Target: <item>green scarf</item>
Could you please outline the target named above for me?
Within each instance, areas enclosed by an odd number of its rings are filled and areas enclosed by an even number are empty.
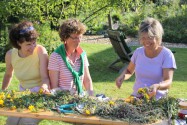
[[[78,92],[78,94],[81,94],[83,92],[81,80],[80,82],[80,76],[83,75],[84,67],[84,58],[85,54],[84,50],[80,56],[81,60],[81,65],[79,71],[80,72],[77,72],[73,69],[71,65],[67,60],[66,55],[65,48],[64,44],[63,44],[59,46],[54,52],[58,53],[60,56],[61,54],[61,56],[67,67],[72,74],[74,79],[74,82],[76,86],[76,88]]]

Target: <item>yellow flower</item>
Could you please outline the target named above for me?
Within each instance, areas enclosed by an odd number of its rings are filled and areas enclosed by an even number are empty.
[[[91,114],[90,110],[86,109],[85,111],[86,115],[90,115]]]
[[[0,99],[4,99],[5,98],[5,94],[6,93],[2,92],[0,94]]]
[[[114,106],[115,103],[113,101],[109,101],[109,105],[112,106]]]
[[[16,106],[11,106],[10,108],[11,110],[15,110],[16,108]]]
[[[9,99],[11,98],[11,95],[9,93],[6,98]]]
[[[148,94],[144,94],[144,99],[145,97],[146,103],[147,101],[148,103],[150,98]]]
[[[135,97],[134,96],[130,96],[124,100],[125,102],[129,103],[133,103],[135,99]]]
[[[16,91],[14,90],[12,90],[12,92],[14,95]]]
[[[31,105],[27,108],[31,111],[34,111],[35,109],[36,108],[32,105]]]
[[[41,87],[40,90],[38,92],[39,94],[43,94],[43,89]]]
[[[139,94],[144,93],[145,93],[145,90],[143,88],[139,88],[138,91]]]
[[[3,106],[4,102],[3,100],[0,100],[0,105]]]

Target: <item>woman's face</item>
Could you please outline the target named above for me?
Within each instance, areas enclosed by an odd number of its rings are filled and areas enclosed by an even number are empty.
[[[153,50],[157,48],[158,46],[158,42],[156,41],[156,37],[152,36],[152,37],[147,34],[149,33],[142,33],[140,38],[140,42],[142,43],[145,48],[146,49]]]
[[[21,48],[22,49],[20,49],[22,53],[26,56],[32,55],[37,44],[36,45],[36,40],[32,40],[34,41],[26,42],[26,41],[22,43],[18,43]]]
[[[82,34],[71,34],[70,36],[66,41],[66,43],[67,45],[72,47],[76,49],[80,44],[82,38]]]

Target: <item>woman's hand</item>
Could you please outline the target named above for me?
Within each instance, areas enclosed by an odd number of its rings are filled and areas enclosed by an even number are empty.
[[[154,97],[156,95],[157,91],[157,89],[158,91],[160,87],[160,83],[158,84],[154,84],[151,86],[150,87],[149,93],[148,93],[150,98]]]
[[[116,85],[119,89],[120,88],[124,80],[128,80],[134,73],[135,66],[131,61],[127,67],[116,80]]]
[[[43,91],[43,93],[50,93],[49,89],[50,89],[48,85],[46,84],[42,84],[41,88]]]
[[[124,80],[125,75],[120,75],[116,80],[116,85],[119,89],[120,88]]]

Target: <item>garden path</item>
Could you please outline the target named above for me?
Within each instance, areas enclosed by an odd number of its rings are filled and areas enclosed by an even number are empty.
[[[110,43],[110,42],[109,38],[105,38],[104,35],[84,35],[83,38],[82,42],[95,43],[111,44]],[[167,47],[178,48],[187,48],[187,44],[177,43],[171,43],[163,42],[162,44]],[[140,45],[137,38],[132,38],[128,37],[126,40],[129,46],[140,46]]]

